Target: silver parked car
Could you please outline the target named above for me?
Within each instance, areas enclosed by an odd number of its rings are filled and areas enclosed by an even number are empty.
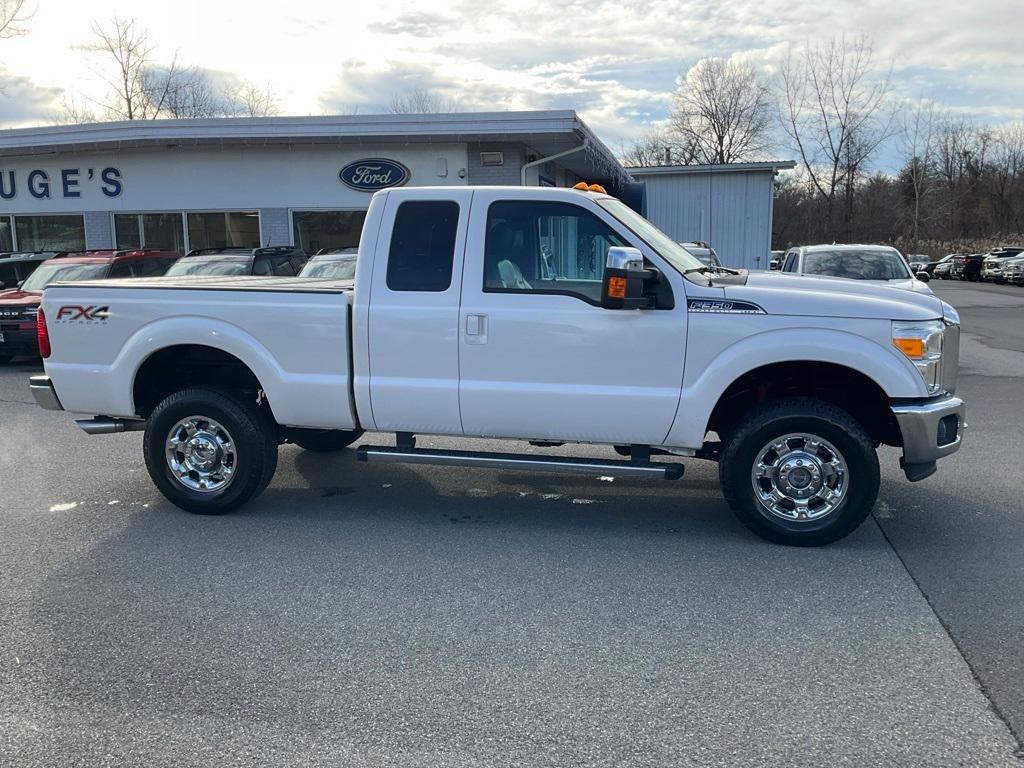
[[[782,271],[791,273],[866,280],[917,292],[932,294],[931,290],[926,284],[931,276],[926,272],[913,273],[904,257],[896,248],[879,245],[857,245],[833,244],[795,247],[789,250],[783,263]]]

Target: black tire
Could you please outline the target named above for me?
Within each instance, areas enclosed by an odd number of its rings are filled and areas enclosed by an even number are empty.
[[[149,417],[144,436],[144,454],[147,468],[155,485],[170,502],[187,511],[198,514],[214,515],[227,513],[241,506],[263,491],[275,473],[278,455],[277,426],[265,411],[255,403],[231,392],[202,388],[190,388],[173,394],[160,403]],[[186,487],[172,472],[165,448],[173,427],[181,420],[192,416],[201,416],[218,422],[230,435],[235,451],[232,478],[221,491],[200,491]]]
[[[362,436],[364,430],[328,430],[294,429],[288,431],[288,440],[305,450],[316,452],[330,452],[342,450],[350,445]]]
[[[788,398],[765,403],[745,415],[724,440],[719,459],[719,471],[722,490],[727,502],[742,523],[759,536],[775,543],[794,546],[821,546],[841,539],[857,528],[869,514],[877,497],[880,480],[878,461],[874,443],[860,424],[844,410],[830,403],[810,398]],[[755,493],[751,476],[759,451],[770,441],[788,434],[802,432],[822,438],[835,446],[845,459],[848,472],[848,485],[845,496],[832,511],[817,519],[799,521],[782,519],[762,505]]]

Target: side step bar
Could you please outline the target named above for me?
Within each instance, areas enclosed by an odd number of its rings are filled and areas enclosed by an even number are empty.
[[[684,465],[676,463],[656,463],[641,461],[628,461],[538,456],[522,454],[440,450],[366,445],[357,447],[356,455],[358,461],[416,464],[425,464],[485,468],[536,470],[587,475],[642,476],[670,480],[683,477]]]

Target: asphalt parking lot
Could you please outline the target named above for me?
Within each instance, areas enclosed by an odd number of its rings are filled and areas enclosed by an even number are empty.
[[[35,365],[0,366],[0,766],[373,765],[403,766],[1022,765],[1019,740],[1024,737],[1024,485],[1021,480],[1024,374],[1024,289],[934,281],[934,290],[961,310],[965,332],[960,393],[968,400],[970,431],[964,449],[926,482],[908,485],[897,466],[897,451],[883,451],[883,486],[874,518],[841,543],[815,550],[786,549],[753,538],[733,518],[719,495],[715,466],[693,460],[680,483],[564,478],[480,470],[355,464],[351,450],[333,458],[282,447],[280,468],[268,492],[240,513],[220,518],[191,517],[162,500],[144,472],[138,434],[88,438],[65,416],[32,406],[25,381]]]

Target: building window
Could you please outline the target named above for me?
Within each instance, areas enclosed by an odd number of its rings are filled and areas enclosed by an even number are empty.
[[[14,216],[17,246],[20,251],[80,251],[85,249],[85,234],[84,217],[80,215],[44,215],[40,216]]]
[[[189,249],[233,247],[255,248],[260,246],[260,230],[258,212],[224,212],[187,213]]]
[[[116,246],[120,248],[141,248],[165,250],[180,252],[185,251],[183,217],[182,213],[145,213],[143,214],[115,214],[114,223]]]
[[[295,211],[292,216],[294,244],[308,253],[315,253],[322,249],[327,249],[357,247],[366,215],[366,211]]]
[[[14,250],[13,241],[13,230],[11,216],[2,216],[0,219],[0,252],[9,252]]]
[[[141,230],[138,214],[115,214],[114,219],[115,241],[115,247],[122,249],[134,249],[142,247]]]

